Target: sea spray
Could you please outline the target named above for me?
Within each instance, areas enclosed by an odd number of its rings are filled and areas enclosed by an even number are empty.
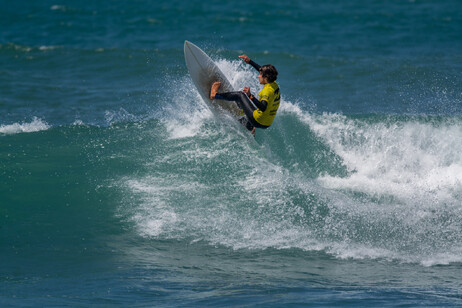
[[[33,117],[31,122],[23,122],[19,123],[7,124],[0,125],[0,134],[8,135],[10,134],[25,133],[36,132],[49,129],[50,127],[46,122],[39,118],[35,117]]]
[[[175,83],[175,92],[164,113],[162,122],[167,133],[155,146],[162,156],[146,156],[145,166],[149,175],[123,177],[119,185],[128,191],[124,214],[135,226],[141,236],[154,239],[198,241],[239,249],[300,249],[306,251],[323,251],[339,258],[362,258],[396,260],[427,265],[448,263],[458,259],[461,223],[454,217],[461,217],[457,199],[462,192],[458,170],[461,165],[459,154],[461,145],[450,141],[462,135],[459,119],[440,121],[428,118],[377,116],[352,117],[340,114],[320,114],[304,111],[299,106],[284,99],[274,126],[264,131],[259,130],[255,140],[230,118],[213,116],[196,93],[190,80],[186,78]],[[232,80],[234,84],[249,84],[257,89],[252,73],[243,68],[238,61],[228,62],[221,60],[220,67],[230,75],[239,75],[241,79]],[[299,135],[301,129],[306,135]],[[295,140],[288,136],[298,136]]]
[[[11,1],[0,10],[0,128],[0,233],[0,302],[2,307],[133,306],[263,306],[394,307],[399,306],[462,307],[461,211],[459,187],[462,59],[462,1],[276,1],[269,6],[263,1],[247,1],[245,9],[231,1],[143,1],[82,2],[71,0],[61,3],[45,1]],[[273,126],[252,136],[232,118],[214,116],[195,91],[184,61],[184,39],[199,45],[218,63],[237,91],[248,85],[255,95],[260,88],[255,70],[236,57],[244,52],[260,64],[273,63],[279,70],[278,82],[283,100]]]

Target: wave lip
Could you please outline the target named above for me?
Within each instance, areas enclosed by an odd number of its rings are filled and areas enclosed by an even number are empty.
[[[11,125],[1,125],[0,128],[0,134],[6,135],[10,135],[14,134],[23,133],[37,132],[40,131],[47,130],[51,127],[44,121],[36,117],[33,117],[32,121],[28,123],[27,122],[10,124]]]

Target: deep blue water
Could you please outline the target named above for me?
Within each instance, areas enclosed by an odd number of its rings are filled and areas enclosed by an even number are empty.
[[[2,1],[0,26],[0,307],[122,306],[160,307],[171,306],[258,306],[267,307],[312,306],[390,307],[399,306],[462,306],[462,296],[462,36],[462,1],[287,1],[283,3],[207,1],[70,1]],[[214,116],[195,90],[184,63],[183,44],[188,39],[212,56],[237,90],[249,85],[256,93],[260,87],[254,70],[236,57],[244,52],[260,64],[273,63],[278,69],[283,101],[273,126],[253,137],[231,118]]]

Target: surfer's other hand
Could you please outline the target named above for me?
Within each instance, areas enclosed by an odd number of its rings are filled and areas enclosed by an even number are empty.
[[[245,54],[238,57],[242,59],[247,63],[251,62],[250,61],[250,58],[246,55]]]
[[[250,87],[244,87],[243,92],[244,93],[248,96],[252,95],[251,94],[250,91]]]

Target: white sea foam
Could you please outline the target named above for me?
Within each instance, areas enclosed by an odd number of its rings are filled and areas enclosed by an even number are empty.
[[[105,119],[108,124],[111,124],[121,122],[135,122],[139,119],[136,116],[130,113],[126,110],[123,108],[119,108],[119,110],[114,111],[110,110],[106,110],[105,113]]]
[[[210,118],[210,111],[202,109],[203,110],[196,110],[191,112],[188,117],[184,117],[184,115],[180,115],[174,118],[171,118],[167,121],[165,121],[165,125],[171,139],[179,139],[183,138],[194,137],[202,131],[204,122],[206,119]]]
[[[17,123],[6,125],[0,125],[0,134],[8,135],[12,134],[23,133],[36,132],[46,130],[50,128],[50,126],[44,121],[36,117],[33,117],[32,121],[28,123],[28,122]]]
[[[368,123],[358,120],[353,120],[337,114],[325,114],[321,116],[304,115],[303,119],[317,135],[327,143],[336,154],[340,156],[351,172],[350,176],[344,177],[323,176],[318,179],[325,187],[336,189],[348,189],[373,195],[390,195],[408,203],[414,203],[418,198],[424,203],[428,202],[453,203],[457,200],[457,196],[462,192],[462,154],[462,125],[455,123],[444,123],[440,125],[429,123],[414,121],[387,123]]]
[[[142,181],[132,180],[127,181],[127,185],[137,194],[141,194],[142,205],[131,219],[136,222],[141,235],[146,236],[157,236],[163,232],[165,227],[174,224],[177,218],[174,209],[167,204],[164,199],[164,195],[168,187],[160,185],[154,185],[157,183],[163,183],[162,179],[149,178]]]
[[[77,126],[86,126],[86,125],[82,120],[78,119],[76,119],[72,124],[72,125]]]
[[[151,170],[150,176],[136,177],[123,181],[132,196],[129,216],[135,222],[140,235],[145,237],[187,239],[193,242],[204,241],[237,249],[295,248],[308,251],[324,251],[340,258],[396,260],[417,263],[427,266],[460,262],[460,237],[462,211],[460,207],[462,163],[462,126],[457,122],[442,122],[436,125],[430,121],[384,119],[371,121],[350,118],[337,114],[312,114],[302,110],[298,105],[283,100],[280,113],[295,115],[289,119],[305,123],[315,135],[342,160],[348,171],[347,176],[322,175],[315,179],[307,179],[301,170],[287,169],[271,155],[271,150],[253,143],[229,130],[208,131],[205,124],[214,118],[190,81],[186,79],[174,84],[171,109],[168,105],[165,111],[168,136],[157,147],[168,147],[167,154],[150,157],[145,166]],[[243,69],[238,61],[217,61],[236,89],[246,85],[257,87],[251,70]]]
[[[302,121],[338,155],[351,173],[346,177],[339,177],[326,175],[319,178],[319,182],[329,189],[348,189],[373,195],[390,195],[410,202],[419,196],[440,201],[455,201],[455,197],[462,192],[462,141],[462,123],[449,121],[437,124],[428,121],[406,120],[387,121],[371,123],[357,119],[352,119],[340,114],[329,114],[315,115],[304,112],[296,105],[288,103],[281,106],[283,112],[294,114]]]
[[[342,258],[381,258],[420,263],[424,266],[462,261],[462,257],[457,252],[461,240],[460,231],[462,227],[460,201],[462,193],[462,126],[459,120],[450,120],[438,122],[408,118],[402,120],[389,118],[378,121],[370,121],[350,118],[337,114],[328,114],[316,115],[304,112],[296,105],[287,104],[281,108],[283,112],[294,114],[303,122],[334,152],[340,157],[350,173],[346,176],[321,175],[316,181],[322,188],[327,189],[331,213],[327,225],[322,229],[328,238],[340,238],[339,242],[325,242],[326,250]]]

